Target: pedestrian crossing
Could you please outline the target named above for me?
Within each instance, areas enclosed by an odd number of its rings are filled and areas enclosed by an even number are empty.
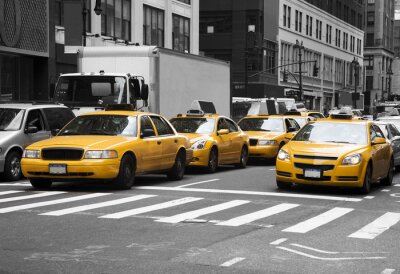
[[[213,221],[211,224],[222,227],[237,227],[251,224],[255,222],[265,222],[271,217],[276,216],[280,217],[284,214],[291,214],[298,215],[298,210],[303,211],[306,206],[301,204],[281,203],[268,207],[258,204],[254,204],[249,200],[231,200],[220,203],[200,197],[187,197],[160,202],[159,200],[165,198],[158,195],[146,194],[141,194],[120,198],[120,196],[112,193],[94,193],[86,194],[57,191],[29,192],[9,190],[10,191],[0,191],[0,219],[2,214],[38,208],[46,208],[37,215],[56,217],[103,208],[111,209],[112,213],[98,215],[98,219],[121,219],[147,213],[173,208],[175,213],[181,211],[180,213],[169,216],[161,216],[151,217],[156,222],[162,223],[175,224],[202,217],[222,212],[231,217],[220,221]],[[347,217],[351,222],[357,212],[354,208],[335,207],[328,209],[321,209],[316,213],[308,214],[304,220],[294,219],[297,223],[291,225],[285,224],[286,228],[279,227],[283,233],[290,233],[305,234],[315,230],[322,229],[329,224]],[[353,232],[346,237],[367,240],[373,240],[400,222],[400,213],[394,212],[385,212],[378,216],[373,216],[369,222],[363,223],[363,227],[352,228]],[[52,210],[51,206],[69,204],[75,202],[88,204],[73,206],[67,206],[61,209]],[[129,209],[120,210],[116,209],[117,205],[129,207]],[[17,205],[7,205],[7,203],[24,203]],[[140,201],[144,201],[147,205],[141,206]],[[246,212],[249,207],[251,212]],[[99,198],[103,201],[95,201]]]

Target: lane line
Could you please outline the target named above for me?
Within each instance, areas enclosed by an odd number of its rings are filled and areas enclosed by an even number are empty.
[[[306,233],[312,230],[328,223],[354,210],[355,209],[349,208],[344,208],[336,207],[334,208],[315,217],[314,217],[290,227],[283,230],[281,231],[285,232],[304,233]]]
[[[376,197],[374,196],[365,196],[364,199],[373,199]]]
[[[272,245],[278,245],[288,240],[286,239],[288,238],[283,238],[279,239],[270,243]]]
[[[300,255],[310,258],[315,259],[329,261],[333,261],[352,260],[369,260],[384,259],[387,257],[346,257],[332,258],[328,258],[320,257],[312,255],[302,252],[294,250],[289,248],[279,246],[275,247],[277,248]]]
[[[348,236],[349,237],[354,238],[369,239],[373,239],[400,221],[400,213],[399,213],[388,212],[383,215],[354,233]]]
[[[125,217],[132,216],[157,210],[168,208],[175,206],[184,204],[204,199],[202,198],[190,197],[186,197],[184,198],[178,199],[162,203],[152,205],[133,209],[105,215],[99,217],[99,218],[120,219]]]
[[[400,184],[394,184],[394,186],[399,187],[400,187]]]
[[[166,187],[162,187],[144,186],[142,187],[137,187],[134,189],[145,190],[159,190],[174,191],[195,192],[208,193],[231,194],[249,195],[268,196],[284,197],[297,198],[311,199],[328,200],[338,201],[359,202],[364,199],[344,197],[329,196],[315,195],[299,194],[287,193],[269,192],[247,191],[232,190],[212,189],[190,188]]]
[[[200,216],[202,216],[208,214],[213,213],[245,204],[250,202],[251,201],[243,200],[235,200],[231,201],[212,206],[192,211],[187,212],[180,214],[155,220],[156,222],[175,223],[181,222],[188,219],[194,219]]]
[[[313,251],[325,254],[339,254],[340,252],[325,251],[323,250],[318,249],[309,247],[303,245],[297,244],[292,243],[291,245],[290,243],[290,245]]]
[[[112,193],[93,193],[95,194],[90,194],[72,197],[70,198],[66,198],[49,201],[33,203],[29,204],[22,205],[3,208],[0,208],[0,213],[5,213],[17,211],[21,210],[34,208],[41,207],[49,205],[52,205],[64,203],[81,200],[109,195]]]
[[[31,186],[31,184],[29,183],[0,183],[0,186]]]
[[[299,206],[299,204],[282,203],[278,205],[248,214],[236,217],[226,221],[217,224],[217,225],[222,226],[231,226],[235,227],[252,222],[256,220],[268,217],[288,210]]]
[[[390,192],[392,190],[388,189],[382,189],[381,192]]]
[[[390,274],[396,271],[394,270],[396,269],[391,269],[387,268],[380,273],[382,274]]]
[[[62,194],[67,193],[65,192],[59,192],[55,191],[53,192],[45,192],[36,194],[19,196],[15,197],[6,198],[0,199],[0,203],[4,203],[7,202],[24,200],[38,198],[50,196]]]
[[[182,185],[174,187],[177,188],[182,188],[188,186],[200,184],[210,182],[217,181],[221,179],[209,179],[211,180],[207,180],[193,183]]]
[[[86,205],[68,208],[60,210],[48,212],[44,213],[38,215],[56,216],[60,216],[89,210],[94,209],[110,206],[122,204],[140,200],[148,198],[158,196],[156,195],[135,195],[137,196],[132,196],[124,198],[109,201],[97,203]]]
[[[4,195],[18,193],[23,192],[25,191],[2,191],[1,190],[0,195]]]
[[[225,267],[229,267],[241,261],[245,260],[245,258],[241,257],[237,257],[224,263],[219,266]]]

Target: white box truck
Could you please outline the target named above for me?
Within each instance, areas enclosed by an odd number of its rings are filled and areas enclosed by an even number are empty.
[[[230,112],[230,63],[206,57],[182,53],[153,46],[117,46],[115,47],[89,47],[81,48],[78,53],[78,73],[62,74],[58,79],[54,93],[53,100],[72,107],[77,114],[95,109],[101,109],[107,104],[115,103],[124,104],[135,104],[138,110],[148,111],[158,113],[170,118],[179,113],[186,113],[194,100],[209,101],[213,102],[218,113],[229,116]]]

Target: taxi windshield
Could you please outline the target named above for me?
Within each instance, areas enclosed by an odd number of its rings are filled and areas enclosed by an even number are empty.
[[[215,123],[215,119],[209,118],[175,118],[170,120],[172,124],[179,133],[189,133],[208,134],[212,134],[214,130]]]
[[[20,129],[24,114],[25,111],[21,109],[2,108],[4,109],[0,109],[0,131],[15,131]]]
[[[137,135],[137,118],[133,116],[115,115],[87,115],[83,116],[78,116],[67,125],[57,136],[80,135],[99,135],[122,136],[128,136],[133,137]]]
[[[283,119],[279,118],[245,118],[247,119],[242,119],[238,124],[242,130],[247,131],[256,131],[285,132],[284,128]]]
[[[304,126],[296,135],[292,140],[297,141],[327,142],[331,143],[335,143],[356,144],[365,145],[368,143],[366,126],[363,124],[339,123],[335,122],[329,123],[323,122],[325,123],[310,123]]]

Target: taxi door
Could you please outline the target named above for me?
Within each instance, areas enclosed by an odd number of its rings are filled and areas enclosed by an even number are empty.
[[[225,121],[229,130],[229,136],[231,140],[230,152],[228,153],[230,154],[229,159],[237,161],[240,158],[243,141],[241,135],[241,133],[238,127],[234,122],[227,118],[225,118]]]
[[[138,160],[138,172],[146,172],[158,170],[161,170],[161,164],[160,162],[162,154],[162,143],[160,139],[157,135],[153,125],[149,117],[147,116],[140,116],[140,135],[139,137],[141,141],[135,150],[139,152],[137,156],[140,160],[140,164]]]
[[[232,142],[229,135],[229,129],[226,123],[224,118],[219,118],[217,124],[217,133],[216,139],[218,144],[219,156],[219,162],[223,164],[229,162],[231,144]],[[218,131],[223,130],[221,129],[228,130],[228,134],[218,134]]]
[[[179,145],[178,139],[170,125],[160,116],[152,115],[151,118],[156,128],[158,135],[160,143],[161,141],[162,152],[160,161],[161,169],[170,169],[174,165],[176,156],[178,149],[178,143]]]
[[[385,157],[387,154],[388,145],[386,143],[384,144],[380,144],[372,145],[372,157],[373,165],[374,165],[372,177],[375,179],[383,177],[386,175],[388,166],[387,161]],[[375,138],[378,137],[385,138],[382,132],[377,126],[373,125],[371,125],[370,130],[370,136],[371,144]]]

